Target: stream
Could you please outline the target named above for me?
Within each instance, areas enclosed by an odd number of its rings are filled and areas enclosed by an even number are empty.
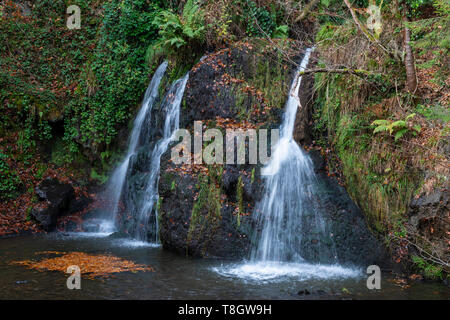
[[[450,290],[443,284],[435,282],[412,281],[409,288],[401,288],[392,281],[393,277],[390,273],[382,273],[381,290],[367,290],[365,270],[351,267],[311,265],[306,263],[282,264],[276,266],[260,265],[248,262],[188,258],[165,251],[161,247],[138,241],[121,239],[111,239],[106,234],[84,233],[50,233],[46,235],[35,235],[14,237],[0,240],[0,299],[450,299]],[[134,262],[151,266],[155,272],[119,273],[110,278],[90,280],[82,277],[80,290],[70,290],[65,286],[68,275],[60,272],[42,272],[15,265],[8,265],[13,260],[37,259],[35,253],[41,251],[78,251],[94,254],[111,254]],[[306,289],[310,294],[299,295],[298,292]]]

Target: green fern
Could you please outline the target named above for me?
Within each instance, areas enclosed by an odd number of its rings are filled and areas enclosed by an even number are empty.
[[[205,40],[206,28],[204,24],[204,12],[194,0],[188,0],[184,6],[182,14],[178,15],[169,10],[165,10],[160,13],[152,23],[159,28],[159,32],[160,40],[148,48],[147,53],[147,61],[151,64],[159,58],[166,55],[170,56],[174,56],[182,58],[192,58],[196,56],[199,47],[202,47]]]
[[[373,133],[385,132],[389,132],[390,135],[394,134],[395,141],[401,139],[406,133],[411,132],[415,136],[420,132],[421,128],[419,125],[411,126],[409,125],[408,121],[414,117],[415,113],[409,115],[403,120],[398,120],[396,121],[381,119],[373,121],[372,124],[376,126]]]

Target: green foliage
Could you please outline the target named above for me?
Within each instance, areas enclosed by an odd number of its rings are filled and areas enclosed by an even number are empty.
[[[57,138],[58,144],[52,152],[53,162],[62,165],[81,158],[81,151],[92,160],[101,160],[102,166],[110,160],[100,155],[105,152],[110,152],[119,128],[128,122],[140,100],[145,89],[151,69],[145,62],[145,50],[157,37],[157,30],[151,23],[161,9],[162,1],[126,0],[97,1],[93,0],[77,0],[72,3],[80,6],[82,13],[82,28],[78,30],[68,30],[65,22],[66,0],[39,0],[33,2],[30,16],[21,15],[20,8],[12,3],[4,8],[0,26],[0,109],[2,125],[1,134],[17,133],[17,143],[23,162],[32,157],[38,145],[53,143]],[[64,132],[58,132],[58,138],[53,136],[51,123],[64,122]],[[61,146],[59,138],[62,133],[64,138]]]
[[[394,134],[395,141],[402,138],[406,133],[411,132],[414,136],[421,131],[420,125],[412,126],[408,124],[408,120],[412,119],[415,115],[415,113],[409,115],[403,120],[398,120],[396,121],[381,119],[373,121],[372,124],[376,126],[373,133],[376,133],[386,131],[390,134]]]
[[[247,4],[244,8],[243,15],[242,19],[247,22],[246,32],[248,36],[253,37],[262,37],[271,36],[276,29],[276,17],[263,7],[259,7],[254,1],[250,0],[245,0]],[[283,28],[276,31],[279,36],[284,30],[286,34],[288,30]]]
[[[419,103],[416,107],[416,112],[422,115],[426,118],[430,120],[440,120],[445,123],[446,123],[450,122],[450,110],[447,108],[438,104],[432,105],[427,105],[427,106],[420,104]]]
[[[90,174],[91,179],[96,181],[100,184],[105,184],[108,179],[108,177],[106,175],[98,174],[94,168],[92,168],[91,171],[91,176]]]
[[[413,262],[421,272],[425,273],[424,274],[427,278],[436,279],[442,279],[443,277],[443,272],[442,267],[433,264],[418,256],[414,255],[412,258]]]
[[[255,178],[255,168],[252,168],[251,175],[251,182],[253,185]]]
[[[401,5],[406,4],[409,18],[410,17],[416,17],[420,15],[422,11],[423,8],[432,4],[434,0],[404,0],[403,4]],[[442,0],[445,1],[447,0]]]
[[[405,211],[417,184],[417,173],[406,165],[405,159],[401,153],[393,151],[388,145],[384,144],[381,136],[372,134],[373,115],[368,111],[374,102],[376,97],[367,97],[363,106],[354,106],[351,101],[356,93],[360,92],[360,80],[354,77],[342,75],[323,75],[316,75],[317,101],[315,119],[316,129],[322,137],[318,142],[327,148],[331,145],[336,154],[330,156],[330,170],[337,166],[345,178],[346,189],[366,213],[370,223],[377,231],[386,234],[388,230],[395,232],[400,230],[398,222]],[[387,133],[389,125],[396,121],[377,122],[386,127]],[[398,128],[397,124],[393,125],[394,134]],[[409,120],[413,117],[409,117],[407,125],[410,126]]]
[[[0,152],[0,200],[6,200],[15,196],[19,190],[22,183],[16,173],[12,170],[7,162],[8,156]]]
[[[5,132],[20,132],[19,144],[27,158],[33,156],[34,148],[38,142],[47,142],[51,136],[51,129],[49,122],[61,119],[63,106],[67,103],[70,96],[70,88],[76,81],[80,68],[95,34],[92,27],[87,27],[77,32],[68,32],[65,23],[64,14],[66,7],[65,1],[59,0],[34,0],[30,16],[23,15],[19,7],[12,1],[3,2],[3,14],[0,18],[0,108]],[[76,1],[85,14],[84,19],[91,20],[92,12],[86,8],[94,1]]]
[[[449,77],[449,68],[447,59],[448,59],[450,47],[450,2],[447,0],[435,0],[433,4],[436,11],[436,17],[417,20],[408,24],[410,26],[411,32],[412,46],[420,51],[420,54],[424,55],[430,51],[432,51],[434,58],[419,66],[427,68],[434,66],[438,66],[437,71],[434,76],[438,80],[443,82]]]
[[[80,144],[87,148],[97,156],[109,147],[116,135],[119,127],[127,123],[133,113],[132,109],[139,103],[148,81],[149,67],[145,62],[145,52],[147,48],[157,37],[157,30],[152,23],[160,11],[157,0],[149,4],[146,0],[111,0],[104,5],[104,12],[103,23],[98,36],[98,44],[93,55],[85,65],[81,79],[82,83],[76,92],[76,98],[69,103],[65,111],[69,116],[65,118],[65,140],[70,143],[71,151],[77,151]]]
[[[244,214],[243,199],[243,185],[242,176],[239,176],[237,186],[237,196],[238,204],[237,223],[237,227],[241,226],[240,225],[240,217],[243,212]]]
[[[277,26],[273,32],[272,35],[273,38],[277,38],[286,39],[288,38],[289,31],[289,27],[286,25],[280,25],[282,26]]]
[[[202,50],[205,40],[206,28],[204,24],[204,12],[198,5],[195,0],[188,0],[184,6],[182,14],[178,15],[170,10],[163,10],[156,17],[152,23],[154,27],[159,29],[159,35],[160,39],[155,43],[148,47],[147,54],[147,59],[151,65],[159,56],[168,55],[180,59],[186,58],[193,61]]]

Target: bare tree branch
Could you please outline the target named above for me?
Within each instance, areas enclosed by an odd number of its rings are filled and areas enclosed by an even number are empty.
[[[316,68],[314,69],[308,69],[300,72],[300,75],[302,75],[314,73],[334,73],[349,74],[353,74],[353,75],[366,77],[375,73],[365,70],[357,69],[343,68],[339,69],[321,68]]]
[[[303,20],[309,13],[313,7],[317,5],[320,0],[311,0],[303,9],[300,15],[295,19],[295,23],[297,23]]]
[[[354,10],[351,6],[348,0],[344,0],[344,1],[350,12],[355,23],[363,34],[364,34],[369,41],[369,42],[374,43],[387,54],[392,58],[397,60],[397,57],[379,42],[365,27],[361,25],[360,21],[358,19]]]

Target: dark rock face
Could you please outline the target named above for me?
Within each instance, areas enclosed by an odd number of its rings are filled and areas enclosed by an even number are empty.
[[[35,191],[39,199],[39,203],[35,205],[31,211],[31,215],[37,220],[46,231],[51,231],[56,227],[57,217],[65,212],[69,208],[69,204],[75,197],[74,188],[69,184],[65,184],[54,178],[48,178],[37,186]]]
[[[165,249],[189,256],[233,259],[240,258],[248,258],[257,232],[255,222],[252,217],[257,203],[261,200],[264,183],[260,175],[261,165],[175,165],[170,160],[171,146],[161,159],[161,166],[159,186],[159,234],[161,243]],[[281,123],[284,103],[293,77],[294,69],[289,70],[284,76],[284,100],[276,107],[268,107],[267,100],[255,90],[256,94],[251,94],[252,90],[244,89],[247,95],[241,96],[241,90],[247,85],[239,86],[241,79],[256,79],[263,70],[255,67],[255,61],[267,59],[267,56],[258,54],[245,47],[243,49],[231,48],[208,56],[191,71],[183,102],[180,117],[180,127],[192,131],[194,121],[203,120],[204,127],[220,127],[221,119],[231,119],[240,125],[249,121],[257,128],[278,128]],[[333,246],[340,263],[363,265],[378,263],[384,259],[384,250],[368,229],[363,214],[350,198],[346,192],[333,178],[329,178],[324,170],[325,162],[319,154],[311,152],[318,179],[319,189],[316,200],[327,214],[323,217],[334,241],[325,243],[306,230],[303,242],[311,256],[311,260],[316,261],[313,256],[319,256],[322,246]],[[311,106],[311,94],[312,78],[306,76],[302,81],[300,98],[302,106],[297,116],[294,136],[299,143],[305,143],[311,140],[309,133]],[[255,126],[261,122],[263,126]]]
[[[225,166],[221,181],[212,181],[205,177],[206,182],[198,175],[171,171],[172,167],[168,165],[168,161],[163,161],[164,165],[161,169],[161,178],[159,186],[160,198],[162,199],[159,214],[160,226],[160,238],[164,248],[182,254],[197,257],[203,257],[233,259],[247,257],[250,247],[252,218],[248,215],[260,196],[260,189],[256,180],[252,183],[250,178],[246,176],[252,172],[245,169],[238,170],[235,166]],[[242,205],[247,211],[239,214],[236,202],[238,184],[241,178],[242,184]],[[219,190],[220,199],[215,199],[208,188]],[[198,211],[194,214],[195,208],[200,205]],[[213,204],[218,200],[218,205]],[[213,185],[218,182],[217,186]]]
[[[377,239],[368,228],[366,223],[364,214],[356,205],[349,196],[344,187],[340,186],[334,178],[328,176],[325,170],[325,161],[318,151],[312,150],[308,152],[313,161],[318,181],[318,189],[317,200],[322,210],[323,217],[330,233],[332,234],[333,244],[336,251],[338,261],[342,264],[370,265],[372,264],[383,265],[388,261],[388,257],[384,247]],[[317,246],[319,249],[320,243],[312,243],[312,240],[310,246]]]
[[[411,201],[408,212],[409,219],[409,223],[412,233],[418,236],[418,238],[426,239],[428,242],[433,244],[433,248],[437,255],[445,261],[450,261],[450,253],[448,250],[448,232],[450,229],[450,222],[449,217],[450,207],[449,194],[448,189],[443,188],[439,190],[439,189],[429,194],[423,194]]]
[[[184,254],[200,257],[239,258],[248,256],[250,247],[252,226],[251,212],[261,196],[262,184],[260,177],[260,165],[239,164],[227,165],[208,165],[204,164],[197,166],[186,165],[187,171],[181,166],[176,166],[169,162],[171,147],[162,158],[159,185],[160,204],[159,217],[160,239],[164,248]],[[191,70],[184,97],[180,117],[180,127],[191,131],[195,121],[201,120],[206,128],[219,128],[224,134],[226,129],[236,124],[241,127],[255,129],[262,128],[278,128],[281,122],[284,103],[292,80],[293,70],[282,70],[280,95],[273,98],[282,101],[278,106],[271,105],[259,88],[254,86],[267,74],[276,70],[276,61],[271,61],[270,53],[264,51],[265,43],[262,47],[254,45],[246,45],[225,49],[206,57]],[[226,143],[224,135],[224,163],[226,159]],[[245,142],[246,156],[248,160],[248,141]]]

